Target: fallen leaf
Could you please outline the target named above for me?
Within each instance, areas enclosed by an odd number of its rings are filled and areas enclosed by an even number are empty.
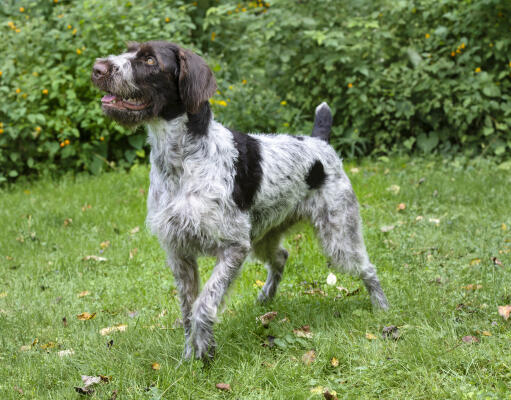
[[[82,206],[81,210],[83,211],[81,212],[87,211],[85,210],[90,209],[93,207],[89,204],[84,204],[86,205]]]
[[[430,218],[427,220],[431,223],[433,223],[437,225],[440,224],[440,219],[436,218]]]
[[[359,294],[361,290],[360,286],[359,288],[356,289],[350,292],[348,292],[346,296],[353,296]]]
[[[323,290],[316,288],[308,290],[307,290],[303,292],[304,294],[313,295],[320,294],[318,295],[326,296],[326,294]]]
[[[68,349],[66,350],[62,350],[57,353],[59,357],[64,357],[73,355],[75,353],[73,349]]]
[[[66,326],[67,328],[67,318],[65,316],[62,318],[62,322],[65,328]]]
[[[360,172],[359,168],[354,167],[350,169],[350,172],[354,174],[358,173],[359,172]]]
[[[397,206],[397,210],[400,211],[402,211],[406,209],[406,204],[404,203],[399,203]]]
[[[84,385],[86,387],[96,384],[97,384],[101,382],[101,380],[100,376],[92,376],[82,375],[81,378]]]
[[[77,297],[80,298],[84,297],[90,294],[90,292],[86,290],[87,291],[83,291],[79,293],[78,293]]]
[[[461,338],[464,343],[478,343],[479,341],[479,339],[477,337],[473,336],[465,336]]]
[[[292,330],[294,331],[292,332],[298,337],[308,338],[312,338],[313,337],[313,333],[310,330],[310,326],[308,325],[304,325],[300,328]]]
[[[507,229],[507,227],[505,223],[502,223],[501,228],[502,231],[506,231]]]
[[[333,357],[332,358],[330,361],[330,365],[335,368],[339,366],[339,360],[337,358]]]
[[[94,318],[95,318],[96,314],[96,312],[95,312],[91,314],[87,312],[83,312],[83,313],[77,315],[77,318],[80,320],[90,320]]]
[[[416,217],[416,221],[421,221],[425,218],[424,217],[419,215],[419,216]]]
[[[115,400],[117,399],[118,391],[116,390],[115,389],[112,393],[111,398],[110,396],[110,400]]]
[[[130,250],[129,254],[129,258],[132,259],[133,259],[138,252],[138,248],[133,248],[135,249]]]
[[[389,325],[391,326],[385,326],[382,331],[382,337],[385,339],[389,339],[398,340],[400,337],[400,335],[398,327],[393,325]]]
[[[477,265],[481,263],[481,259],[479,258],[475,258],[471,260],[470,263],[471,266]]]
[[[480,333],[484,336],[488,336],[486,337],[492,336],[491,332],[487,331],[483,331]]]
[[[3,298],[7,296],[7,292],[4,292],[0,293],[0,298]]]
[[[140,230],[139,226],[137,226],[135,227],[130,230],[130,234],[133,234],[131,235],[138,233]]]
[[[43,350],[50,349],[56,346],[56,343],[51,341],[45,344],[40,345],[40,346]]]
[[[104,328],[100,330],[100,334],[104,336],[110,334],[110,333],[119,331],[120,332],[126,331],[127,327],[127,325],[123,324],[119,324],[114,326]]]
[[[330,392],[327,390],[324,391],[323,395],[326,400],[338,400],[338,398],[335,391]]]
[[[164,308],[158,316],[158,318],[161,318],[165,316],[166,314],[167,316],[167,310],[165,309]]]
[[[101,262],[107,261],[107,259],[106,258],[94,255],[88,255],[90,256],[86,256],[82,259],[85,261],[91,260]]]
[[[508,320],[511,310],[511,305],[506,305],[504,306],[498,306],[498,313],[506,320]]]
[[[469,290],[473,290],[482,289],[482,285],[478,284],[469,284],[465,286],[462,286],[462,288],[468,291]]]
[[[258,317],[263,326],[268,326],[270,322],[271,321],[278,315],[277,311],[270,311]]]
[[[230,384],[224,383],[218,383],[214,386],[218,389],[224,391],[231,391],[231,387]]]
[[[310,393],[319,395],[323,393],[324,389],[322,386],[317,386],[315,387],[310,389]]]
[[[64,221],[64,226],[68,226],[74,221],[70,218],[66,218]]]
[[[380,227],[381,232],[386,233],[392,231],[395,227],[395,225],[385,225]]]
[[[264,285],[266,283],[260,280],[256,280],[255,285],[254,283],[254,287],[258,288],[262,288]]]
[[[154,370],[160,370],[161,368],[160,364],[155,362],[156,363],[153,363],[151,364],[151,368]]]
[[[100,243],[100,248],[103,249],[108,248],[110,245],[110,241],[108,240],[106,241],[104,241]]]
[[[377,338],[376,336],[370,333],[366,333],[365,335],[366,339],[371,340],[376,340]]]
[[[498,266],[503,267],[503,265],[501,261],[496,257],[492,257],[492,262],[493,260],[494,265]]]
[[[100,374],[99,376],[102,382],[107,383],[109,383],[110,382],[112,378],[111,376],[107,376],[103,375]]]
[[[341,293],[345,293],[347,296],[349,292],[350,291],[346,288],[341,286],[337,286],[336,289],[340,291]]]
[[[337,281],[337,278],[335,274],[331,273],[329,273],[326,280],[327,284],[331,286],[335,285]]]
[[[400,192],[400,186],[394,184],[387,188],[387,191],[389,191],[396,195]]]
[[[94,389],[90,387],[74,387],[75,391],[80,394],[83,395],[91,395],[94,393]]]
[[[316,354],[314,350],[308,350],[302,357],[302,362],[306,364],[307,365],[311,365],[316,359]]]

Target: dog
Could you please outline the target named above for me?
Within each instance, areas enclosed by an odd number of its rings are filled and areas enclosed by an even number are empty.
[[[299,221],[308,220],[312,223],[332,267],[362,279],[375,307],[386,310],[388,303],[364,244],[358,202],[340,159],[328,142],[332,124],[331,110],[325,102],[316,107],[312,136],[298,136],[279,134],[242,134],[227,128],[214,120],[209,103],[217,88],[212,71],[200,56],[175,44],[162,41],[152,41],[144,43],[129,43],[126,53],[96,59],[91,76],[93,83],[106,94],[102,99],[102,110],[108,116],[126,126],[147,125],[150,148],[150,184],[147,201],[147,225],[158,238],[167,256],[167,262],[173,273],[179,294],[185,337],[184,358],[212,359],[216,347],[213,328],[218,309],[227,290],[240,270],[247,255],[251,253],[267,265],[268,276],[257,299],[262,303],[272,299],[281,280],[288,253],[279,243],[288,228]],[[211,275],[200,291],[197,257],[201,255],[216,256],[217,262]]]

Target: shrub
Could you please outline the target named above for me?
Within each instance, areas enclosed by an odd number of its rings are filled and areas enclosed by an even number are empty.
[[[215,113],[226,124],[242,131],[282,131],[308,133],[312,125],[314,106],[327,100],[335,114],[332,143],[346,155],[355,156],[370,154],[383,155],[395,152],[463,152],[505,157],[511,147],[509,132],[511,125],[511,3],[506,0],[377,0],[302,2],[280,0],[243,2],[204,0],[189,2],[175,0],[138,2],[87,0],[80,2],[42,0],[22,2],[11,0],[0,5],[0,29],[4,38],[0,53],[0,124],[0,181],[31,173],[56,173],[67,170],[86,170],[96,173],[105,168],[122,168],[147,159],[144,130],[127,130],[108,120],[100,113],[99,92],[90,85],[90,69],[96,56],[120,52],[127,40],[167,39],[195,49],[206,55],[217,77],[219,90],[211,102]]]

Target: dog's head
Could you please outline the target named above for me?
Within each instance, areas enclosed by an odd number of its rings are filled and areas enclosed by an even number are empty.
[[[186,112],[193,114],[197,113],[203,103],[213,96],[217,87],[215,79],[212,72],[203,59],[197,55],[172,43],[161,41],[152,41],[144,43],[129,43],[127,51],[120,55],[97,59],[94,65],[91,78],[95,86],[108,93],[102,99],[102,108],[106,115],[125,125],[136,125],[157,117],[172,119]]]

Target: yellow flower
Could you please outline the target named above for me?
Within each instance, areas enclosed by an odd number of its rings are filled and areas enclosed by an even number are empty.
[[[233,88],[233,86],[231,85],[227,88],[230,90],[234,89]],[[0,77],[1,75],[1,70],[0,72]],[[511,67],[511,63],[510,61],[510,65]]]
[[[40,126],[37,126],[35,129],[35,131],[39,133],[42,129]]]
[[[57,17],[60,19],[61,17],[62,19],[64,15],[63,14],[59,14]]]
[[[490,42],[489,47],[493,47],[493,43],[491,43]]]
[[[221,106],[226,107],[227,105],[227,103],[223,100],[219,100],[221,101],[217,101],[216,103]]]
[[[20,7],[19,10],[22,14],[25,10],[24,7]]]
[[[83,52],[79,49],[76,49],[76,53],[79,55]]]
[[[476,74],[477,73],[481,72],[481,68],[479,67],[478,66],[475,70]]]
[[[283,123],[284,128],[285,127],[289,127],[289,123],[288,122],[284,122],[286,123]]]
[[[244,85],[248,82],[247,81],[246,79],[243,79],[241,83]]]
[[[12,30],[15,26],[13,22],[11,21],[10,20],[7,24]]]
[[[231,15],[232,13],[232,11],[230,10],[226,12],[228,13],[226,14]]]
[[[18,94],[22,91],[21,90],[20,88],[17,88],[15,92]]]
[[[214,41],[216,36],[216,34],[217,33],[213,32],[211,34],[211,40]]]
[[[461,49],[464,49],[466,47],[465,44],[466,43],[462,43],[460,46]]]
[[[48,90],[47,89],[43,89],[42,92],[43,95],[47,95],[48,94]]]
[[[452,53],[451,51],[451,56],[454,57],[455,57],[456,53],[453,51]]]
[[[21,31],[19,28],[15,30],[17,32],[15,33],[20,33]]]
[[[511,68],[511,60],[509,63],[509,67]],[[1,75],[1,70],[0,72],[0,77]]]
[[[104,137],[102,135],[99,139],[100,141],[104,141]]]
[[[428,33],[426,33],[425,36],[426,39],[429,39],[430,38],[430,34]]]
[[[0,134],[3,134],[4,132],[4,130],[0,128]]]
[[[22,96],[25,100],[27,98],[27,94],[25,93],[23,93]]]
[[[72,32],[73,35],[76,35],[77,31],[76,27]]]
[[[458,48],[456,51],[456,53],[460,54],[461,52],[462,51]]]
[[[68,29],[72,29],[72,25],[68,24],[67,27]]]
[[[61,141],[60,146],[62,149],[65,145],[65,143],[63,142],[62,143]]]
[[[283,106],[284,106],[288,103],[284,100],[279,103]]]
[[[352,83],[348,83],[348,88],[352,88],[353,86],[353,84]]]
[[[0,78],[2,76],[3,72],[0,70]],[[510,63],[511,64],[511,63]],[[510,65],[511,66],[511,65]]]
[[[58,3],[58,0],[54,0],[54,3]]]
[[[245,12],[248,10],[246,8],[241,8],[243,9],[240,11]]]
[[[168,17],[166,17],[165,20],[166,23],[169,23],[170,22],[170,18]]]
[[[69,145],[70,144],[70,140],[68,139],[67,139],[64,141],[65,145]]]

